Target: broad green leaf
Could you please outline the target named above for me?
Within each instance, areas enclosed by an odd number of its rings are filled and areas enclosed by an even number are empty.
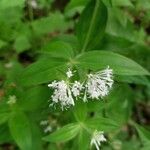
[[[40,59],[40,60],[34,63],[29,66],[23,71],[19,77],[19,81],[22,85],[27,86],[50,82],[50,81],[61,77],[60,76],[61,71],[66,70],[66,62],[63,60],[58,60],[60,59],[54,60],[53,58],[49,57],[49,58]]]
[[[148,10],[146,11],[150,10],[150,1],[146,0],[138,0],[136,3],[136,8],[139,10]]]
[[[120,11],[118,9],[114,8],[109,8],[108,11],[108,22],[107,24],[106,33],[108,33],[112,35],[117,36],[122,38],[127,39],[130,41],[138,43],[137,36],[135,33],[136,33],[136,30],[135,30],[133,25],[132,22],[131,22],[126,14],[124,14],[122,13],[126,13],[124,11],[120,10],[121,11],[123,12],[118,12]],[[121,15],[122,14],[122,17]]]
[[[88,120],[84,122],[88,128],[92,128],[90,129],[95,130],[96,129],[102,131],[107,131],[105,132],[110,131],[112,131],[119,128],[118,127],[118,126],[116,122],[108,118],[98,117],[94,117],[96,118],[88,119]]]
[[[81,120],[81,122],[85,120],[87,116],[87,104],[80,101],[77,101],[76,104],[73,109],[74,117],[75,115],[76,120],[80,122]]]
[[[149,150],[150,146],[150,144],[147,144],[147,145],[141,148],[141,150]]]
[[[109,13],[113,14],[112,13],[113,11],[114,16],[117,20],[118,21],[120,22],[120,26],[121,25],[124,27],[126,27],[128,18],[127,19],[127,14],[126,16],[125,12],[118,8],[114,7],[115,8],[111,8],[109,11]]]
[[[107,98],[106,98],[109,103],[106,105],[104,109],[105,109],[106,113],[105,115],[108,117],[112,116],[111,117],[111,119],[117,122],[120,127],[121,127],[127,123],[131,116],[132,107],[133,103],[133,95],[132,91],[128,85],[119,84],[119,85],[115,87],[114,85],[113,90],[114,91],[111,91]],[[124,92],[125,91],[127,92]]]
[[[6,9],[6,8],[19,6],[20,7],[21,6],[22,8],[25,2],[25,0],[1,0],[0,3],[0,9]]]
[[[13,138],[20,148],[22,150],[31,150],[32,146],[32,140],[31,129],[29,121],[27,117],[23,112],[17,111],[16,112],[12,112],[12,113],[9,120],[9,127],[11,134]]]
[[[8,99],[5,97],[7,96],[3,97],[2,95],[2,98],[0,94],[0,125],[1,125],[7,122],[9,118],[10,114],[10,110],[8,104],[6,103]]]
[[[120,75],[118,76],[116,76],[116,80],[120,82],[123,82],[136,84],[150,86],[150,82],[146,76],[127,76],[129,77]]]
[[[8,126],[5,124],[1,125],[0,126],[0,145],[4,144],[5,143],[11,143],[12,142],[12,138],[10,134]],[[2,148],[2,150],[3,150],[3,149]]]
[[[9,113],[7,112],[0,112],[0,124],[1,124],[5,123],[8,119],[9,117]]]
[[[47,107],[47,101],[49,98],[49,89],[47,87],[37,86],[32,88],[31,88],[24,91],[23,92],[21,96],[19,101],[18,102],[19,108],[20,106],[23,110],[33,112],[38,110],[42,110],[40,109],[45,108],[46,105]]]
[[[75,49],[74,54],[75,52],[78,53],[79,49],[79,44],[78,40],[76,36],[72,34],[66,35],[68,34],[62,34],[52,39],[57,40],[70,44],[73,49],[74,51]]]
[[[98,70],[103,69],[108,67],[106,66],[110,66],[110,68],[112,68],[114,72],[114,74],[123,75],[149,75],[149,72],[141,66],[132,60],[128,58],[123,56],[116,53],[105,51],[91,51],[82,54],[77,58],[78,64],[81,68],[83,68],[82,67],[87,69]]]
[[[39,35],[49,33],[55,31],[64,31],[66,29],[67,23],[66,25],[64,17],[61,13],[57,12],[55,13],[54,13],[47,17],[44,17],[40,19],[36,20],[32,22],[32,26],[35,33]]]
[[[7,70],[7,74],[5,75],[7,75],[7,79],[5,83],[6,84],[11,84],[12,82],[16,83],[18,78],[18,76],[20,73],[21,71],[22,73],[23,68],[21,64],[19,62],[15,61],[10,61],[9,63],[11,64],[9,65],[13,67],[11,67]]]
[[[112,7],[112,0],[102,0],[104,4],[108,7]]]
[[[0,40],[0,41],[0,48],[4,47],[4,46],[8,44],[4,41],[2,40]]]
[[[72,9],[78,7],[85,6],[89,0],[71,0],[68,4],[65,9],[67,10]]]
[[[75,141],[75,146],[74,147],[79,150],[88,150],[90,146],[91,135],[85,130],[83,129],[81,129],[78,135],[78,138],[76,142]]]
[[[91,0],[88,4],[85,9],[81,15],[80,19],[77,25],[76,32],[77,36],[81,46],[81,50],[84,51],[88,49],[92,49],[97,46],[100,42],[100,41],[103,36],[105,30],[107,19],[107,11],[106,7],[101,0]]]
[[[72,47],[70,45],[65,42],[59,41],[55,41],[51,42],[47,44],[42,48],[41,52],[44,53],[48,54],[53,57],[59,58],[63,58],[68,59],[72,57],[73,57],[74,53]]]
[[[133,6],[132,2],[130,1],[132,0],[112,0],[113,7],[114,6]]]
[[[136,129],[141,139],[142,143],[146,148],[147,146],[148,144],[150,147],[150,131],[139,125],[135,123],[132,123]]]
[[[27,36],[21,35],[23,36],[18,36],[15,41],[14,46],[15,49],[18,53],[24,51],[24,50],[28,50],[31,46],[29,40]]]
[[[135,138],[135,136],[132,137],[132,136],[130,140],[124,140],[122,144],[122,147],[121,147],[122,149],[121,150],[143,150],[141,149],[141,143],[139,142],[139,139]],[[122,133],[121,133],[122,134]],[[122,135],[121,136],[122,136]]]
[[[51,134],[43,138],[43,140],[51,142],[65,142],[70,140],[74,138],[78,133],[80,129],[80,128],[79,124],[75,123],[70,123],[72,124],[69,124],[57,130]]]
[[[43,145],[43,141],[41,140],[42,138],[42,134],[40,130],[40,128],[39,128],[37,123],[36,123],[32,121],[34,120],[30,121],[31,122],[31,126],[32,138],[32,150],[42,150]]]
[[[65,9],[65,15],[70,16],[76,15],[75,14],[76,12],[81,13],[83,10],[85,6],[89,1],[90,0],[71,0],[68,4]]]

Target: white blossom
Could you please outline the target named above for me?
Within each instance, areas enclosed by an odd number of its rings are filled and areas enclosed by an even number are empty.
[[[70,69],[70,67],[66,73],[67,79],[67,81],[62,80],[60,81],[54,81],[50,84],[47,86],[55,90],[54,91],[51,97],[52,98],[52,102],[50,105],[50,106],[54,106],[54,104],[60,103],[62,110],[71,106],[73,106],[75,105],[74,98],[76,99],[80,97],[78,96],[83,96],[83,102],[87,102],[88,98],[94,99],[98,99],[108,95],[108,94],[113,83],[113,77],[112,68],[111,70],[108,66],[106,69],[93,74],[92,73],[88,75],[88,80],[87,78],[86,83],[84,80],[84,84],[77,81],[71,82],[70,78],[74,75]]]
[[[73,84],[71,91],[72,91],[72,92],[75,97],[79,96],[81,91],[83,87],[81,83],[77,81],[76,80]]]
[[[38,5],[36,0],[29,0],[28,3],[28,4],[34,8],[34,9],[38,8]]]
[[[66,73],[67,77],[70,78],[73,76],[73,73],[70,69],[69,67],[68,70]]]
[[[41,126],[47,125],[48,124],[48,120],[42,120],[40,123]]]
[[[85,87],[86,91],[90,98],[95,99],[93,98],[97,99],[101,98],[107,95],[108,95],[109,91],[112,86],[113,82],[112,75],[112,69],[109,69],[109,66],[107,69],[100,71],[94,74],[90,74],[88,75],[88,79],[86,84]]]
[[[16,103],[17,99],[15,95],[10,95],[8,99],[7,104],[11,105]]]
[[[74,100],[69,86],[63,79],[62,81],[58,81],[58,82],[55,81],[48,85],[48,87],[49,87],[54,89],[54,92],[52,96],[51,96],[53,103],[58,103],[59,101],[62,107],[62,109],[65,107],[69,107],[70,105],[74,105]]]
[[[101,146],[101,142],[105,142],[106,140],[106,138],[104,136],[104,132],[102,131],[96,131],[98,130],[94,131],[91,141],[91,146],[94,145],[95,145],[96,149],[99,150],[101,149],[99,147]]]
[[[48,126],[44,129],[44,133],[47,133],[52,131],[52,127],[50,125]]]
[[[11,62],[9,62],[5,64],[5,67],[8,68],[12,68],[13,67],[13,63]]]
[[[40,123],[41,126],[44,126],[44,133],[47,133],[52,131],[52,127],[50,125],[48,120],[42,120]]]

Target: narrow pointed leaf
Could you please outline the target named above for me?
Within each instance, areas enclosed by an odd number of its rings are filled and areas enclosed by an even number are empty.
[[[52,42],[51,42],[45,45],[42,49],[41,53],[45,53],[50,55],[51,56],[55,58],[64,58],[68,60],[69,58],[73,57],[74,53],[73,54],[73,50],[72,48],[68,43],[60,41],[54,41]]]
[[[98,51],[94,50],[96,51],[92,51],[84,53],[79,56],[78,55],[77,62],[78,60],[78,64],[82,69],[82,67],[87,69],[94,70],[98,70],[106,68],[108,66],[113,69],[114,73],[120,75],[149,75],[149,72],[137,63],[134,61],[128,58],[123,56],[116,53],[103,51]]]
[[[43,140],[51,142],[65,142],[70,140],[75,137],[78,133],[80,129],[79,125],[75,123],[71,123],[73,124],[69,124],[61,128],[49,135],[43,138]]]
[[[114,121],[108,118],[98,117],[90,119],[85,122],[86,126],[92,129],[96,129],[102,131],[112,131],[119,128],[118,124]]]
[[[81,15],[80,19],[77,25],[76,32],[77,36],[81,46],[82,51],[84,51],[88,49],[92,49],[97,46],[100,42],[100,41],[103,36],[105,30],[107,19],[107,9],[106,7],[101,0],[91,0],[87,5],[82,14]]]
[[[13,112],[9,120],[9,126],[10,132],[13,138],[20,148],[22,150],[32,150],[32,137],[30,125],[29,121],[27,117],[23,112],[20,112],[16,111],[18,112]]]
[[[66,69],[66,61],[64,60],[55,60],[51,58],[43,58],[45,59],[40,59],[40,60],[32,64],[26,68],[25,69],[20,75],[18,81],[19,79],[20,84],[24,86],[36,85],[49,82],[52,80],[56,79],[59,75],[60,77],[60,73],[65,67]]]

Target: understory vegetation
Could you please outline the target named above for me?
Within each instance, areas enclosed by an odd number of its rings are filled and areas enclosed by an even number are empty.
[[[0,150],[101,150],[150,150],[150,47],[150,0],[0,0]]]

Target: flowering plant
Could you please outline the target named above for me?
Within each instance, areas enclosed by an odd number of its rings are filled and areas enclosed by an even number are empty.
[[[150,2],[146,0],[57,0],[0,0],[0,104],[0,150],[93,150],[150,150],[149,114],[149,92],[150,86],[149,71],[149,55],[150,57],[149,38]]]

